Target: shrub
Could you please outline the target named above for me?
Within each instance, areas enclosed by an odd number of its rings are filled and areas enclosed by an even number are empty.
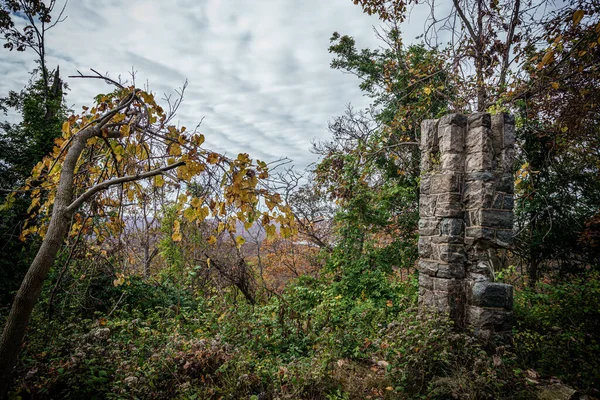
[[[583,276],[573,277],[563,282],[551,283],[540,283],[535,289],[527,288],[517,291],[515,299],[515,312],[518,322],[515,335],[516,350],[523,364],[535,369],[542,374],[553,375],[585,391],[593,389],[599,390],[600,374],[600,273],[590,272]]]

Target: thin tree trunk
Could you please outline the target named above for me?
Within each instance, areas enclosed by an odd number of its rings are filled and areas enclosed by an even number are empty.
[[[54,204],[50,223],[45,237],[17,293],[0,338],[0,399],[6,399],[12,372],[17,362],[18,356],[34,306],[40,294],[43,284],[67,233],[70,226],[70,219],[75,211],[68,208],[73,196],[73,181],[76,164],[86,144],[87,140],[99,132],[91,127],[80,133],[74,140],[65,157]]]
[[[70,217],[64,212],[54,214],[45,238],[20,287],[15,298],[4,328],[0,341],[0,399],[6,398],[12,372],[17,360],[25,334],[33,309],[40,294],[43,284],[59,250],[69,227]]]
[[[87,141],[93,137],[107,137],[102,135],[102,128],[118,113],[129,107],[136,98],[135,91],[121,100],[119,106],[109,112],[99,120],[97,125],[88,127],[75,134],[63,162],[49,227],[41,246],[18,291],[0,338],[0,400],[4,400],[7,396],[11,375],[17,362],[18,356],[34,306],[40,294],[43,284],[59,250],[69,230],[71,218],[79,207],[100,191],[105,190],[112,186],[124,183],[152,177],[186,164],[182,161],[140,174],[120,177],[108,180],[91,187],[73,200],[75,171],[77,162],[86,146]],[[109,137],[119,137],[119,132],[109,132]]]

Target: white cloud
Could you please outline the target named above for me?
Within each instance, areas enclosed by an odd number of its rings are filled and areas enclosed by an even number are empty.
[[[372,25],[378,25],[377,18],[366,15],[351,0],[236,0],[172,0],[134,0],[128,1],[106,0],[70,0],[66,12],[68,19],[51,30],[48,37],[48,65],[52,68],[59,63],[63,77],[93,68],[112,75],[126,77],[133,66],[137,73],[138,84],[148,81],[152,90],[158,93],[171,93],[188,79],[189,86],[178,117],[181,124],[192,128],[205,116],[201,130],[207,138],[207,147],[230,154],[244,151],[257,158],[270,160],[289,156],[300,169],[317,159],[308,151],[312,140],[327,139],[327,121],[342,112],[349,101],[358,107],[365,107],[369,101],[360,92],[357,78],[330,69],[329,38],[334,31],[355,36],[359,47],[374,47],[379,45],[372,31]],[[33,53],[10,53],[3,51],[0,60],[0,72],[5,78],[0,81],[0,95],[24,86],[33,67]],[[77,108],[90,102],[94,95],[107,89],[102,82],[68,79],[70,90],[67,100]]]

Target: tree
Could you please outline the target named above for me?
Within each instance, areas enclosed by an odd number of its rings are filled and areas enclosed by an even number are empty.
[[[448,8],[448,2],[432,0],[421,2],[417,0],[354,0],[355,4],[360,4],[364,11],[370,14],[376,14],[384,21],[404,21],[409,14],[408,6],[423,3],[430,11],[423,34],[423,39],[429,48],[441,50],[446,59],[446,70],[456,86],[458,95],[452,108],[458,111],[471,107],[477,111],[484,111],[501,100],[509,92],[516,77],[522,72],[521,65],[527,61],[527,54],[541,39],[538,29],[547,19],[546,9],[551,6],[551,2],[544,0],[452,0],[452,5]],[[439,43],[449,38],[447,47]],[[440,10],[447,10],[446,14],[440,15]],[[476,99],[475,105],[472,99]]]
[[[420,121],[426,117],[435,118],[446,112],[450,102],[455,96],[451,80],[444,68],[444,58],[437,50],[427,50],[423,45],[403,46],[398,19],[390,18],[382,32],[377,32],[384,45],[379,50],[357,49],[353,38],[336,33],[332,36],[330,50],[335,56],[331,64],[333,68],[356,75],[361,81],[360,88],[374,100],[370,110],[357,111],[350,107],[343,116],[336,118],[328,125],[334,139],[316,145],[312,151],[323,156],[315,171],[318,187],[338,208],[335,218],[335,229],[337,240],[328,265],[351,296],[378,292],[377,280],[397,269],[412,269],[417,253],[416,242],[419,166],[418,146]]]
[[[0,6],[0,31],[5,41],[5,48],[18,51],[33,50],[37,55],[37,67],[32,73],[30,83],[21,92],[11,91],[6,98],[0,99],[0,109],[6,114],[9,109],[21,115],[21,122],[15,123],[4,122],[0,124],[0,204],[4,202],[8,193],[23,184],[34,166],[47,154],[51,151],[55,140],[60,134],[60,128],[67,111],[63,101],[64,84],[60,76],[58,67],[53,71],[49,71],[45,62],[45,33],[62,20],[64,6],[55,21],[50,20],[56,2],[24,1],[1,1]],[[11,209],[0,209],[0,245],[3,250],[3,256],[0,261],[0,276],[1,288],[0,305],[9,304],[12,292],[17,288],[33,256],[34,238],[23,242],[18,240],[23,221],[27,219],[31,199],[23,193],[15,197],[15,202]]]
[[[39,0],[2,0],[0,3],[0,32],[4,37],[5,42],[4,47],[10,50],[24,51],[29,48],[37,54],[41,71],[43,85],[46,91],[51,91],[49,74],[46,69],[45,50],[45,41],[47,32],[63,20],[63,15],[68,1],[64,2],[61,10],[56,18],[52,20],[52,14],[56,5],[56,0],[45,1]],[[25,27],[20,27],[13,19],[14,15],[24,17],[25,21]],[[52,114],[51,105],[47,105],[47,113]]]
[[[586,238],[595,215],[600,207],[600,186],[598,180],[600,152],[600,125],[597,117],[600,112],[600,72],[597,61],[600,57],[600,23],[598,19],[600,3],[582,1],[552,14],[552,18],[541,28],[546,45],[533,52],[524,67],[526,75],[515,92],[515,109],[522,123],[519,130],[521,167],[517,173],[517,246],[515,250],[527,262],[530,284],[535,284],[544,273],[557,272],[564,277],[567,273],[579,272],[600,262],[600,254]]]
[[[461,111],[472,108],[477,111],[510,111],[517,115],[519,166],[516,182],[518,198],[516,202],[517,242],[516,252],[527,263],[530,283],[534,284],[540,277],[541,265],[563,271],[578,270],[595,262],[598,257],[591,248],[580,246],[585,242],[586,226],[591,226],[598,204],[597,170],[598,148],[597,108],[599,103],[596,98],[598,83],[598,1],[583,0],[556,5],[549,1],[497,0],[486,2],[479,0],[453,0],[451,6],[444,8],[447,3],[430,0],[423,5],[431,10],[422,35],[427,47],[438,51],[456,94],[448,98],[450,109]],[[402,21],[409,15],[408,6],[420,3],[412,0],[356,0],[368,14],[377,14],[384,21]],[[470,99],[478,99],[472,105]]]
[[[105,210],[119,205],[122,198],[134,199],[143,195],[142,186],[149,184],[160,187],[171,181],[189,182],[193,177],[207,171],[207,165],[218,165],[224,172],[222,183],[223,201],[212,201],[206,207],[200,199],[183,194],[179,196],[177,210],[191,220],[202,221],[211,214],[225,216],[224,208],[233,204],[240,212],[229,216],[228,220],[257,218],[259,200],[264,199],[274,213],[278,209],[277,219],[283,224],[287,224],[289,210],[265,190],[257,188],[259,175],[267,173],[265,163],[259,162],[255,169],[249,156],[242,153],[234,160],[200,148],[205,139],[197,130],[187,133],[185,127],[177,127],[170,123],[181,101],[185,87],[179,92],[180,97],[174,101],[168,101],[168,112],[156,103],[152,94],[138,89],[133,85],[127,86],[97,73],[82,78],[95,78],[108,82],[116,87],[111,93],[97,95],[94,107],[84,107],[81,115],[73,115],[62,125],[62,137],[57,139],[53,153],[38,164],[23,190],[31,191],[32,207],[42,224],[27,226],[22,233],[23,238],[34,231],[43,237],[42,243],[17,293],[0,340],[0,357],[3,361],[0,371],[0,392],[6,393],[11,371],[16,362],[20,346],[34,306],[48,272],[64,239],[69,232],[77,233],[83,226],[76,214],[83,207],[90,207],[101,215],[109,215]],[[181,240],[180,225],[175,221],[172,236],[175,241]],[[120,190],[124,197],[111,197]],[[176,176],[169,172],[176,170]]]

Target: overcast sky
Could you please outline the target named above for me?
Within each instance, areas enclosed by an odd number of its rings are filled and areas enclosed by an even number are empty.
[[[67,19],[49,32],[47,40],[48,68],[60,65],[62,75],[70,86],[66,102],[78,112],[82,105],[90,104],[94,95],[108,89],[102,82],[65,78],[78,70],[85,72],[90,68],[109,73],[111,77],[126,76],[134,67],[138,85],[148,82],[151,90],[161,96],[182,86],[185,80],[190,82],[177,118],[180,124],[192,128],[204,117],[200,131],[205,134],[207,148],[231,155],[246,151],[251,157],[269,161],[282,157],[289,157],[300,170],[317,159],[310,151],[311,141],[328,139],[327,123],[332,117],[342,114],[347,103],[359,108],[367,106],[369,101],[359,90],[357,78],[329,68],[332,57],[328,52],[329,39],[334,31],[356,37],[359,48],[379,46],[372,29],[379,21],[348,0],[69,0],[66,11]],[[0,51],[0,96],[24,86],[33,67],[34,52],[19,53]],[[408,40],[414,38],[423,24],[416,21],[415,34],[406,31]]]

